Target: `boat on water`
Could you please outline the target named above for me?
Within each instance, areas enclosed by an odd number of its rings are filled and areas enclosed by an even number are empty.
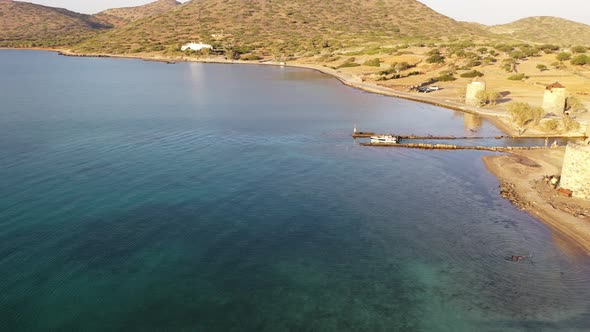
[[[397,136],[389,135],[377,135],[375,136],[371,136],[371,143],[382,143],[395,144],[399,143],[399,139]]]

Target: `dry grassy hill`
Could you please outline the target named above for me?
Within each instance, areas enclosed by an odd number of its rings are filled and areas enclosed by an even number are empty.
[[[504,35],[520,40],[539,43],[548,43],[568,46],[569,45],[581,45],[590,46],[590,26],[588,25],[556,17],[530,17],[507,24],[503,25],[492,26],[487,29],[491,32]]]
[[[199,41],[254,48],[275,53],[288,54],[305,51],[311,51],[328,47],[342,47],[372,43],[385,45],[405,39],[422,40],[442,40],[466,38],[480,38],[491,35],[487,31],[474,27],[470,27],[438,13],[415,0],[336,0],[328,1],[306,0],[201,0],[189,2],[161,15],[140,20],[97,37],[79,47],[79,51],[94,52],[123,53],[137,51],[157,51],[190,41]]]
[[[141,6],[109,9],[94,15],[97,17],[108,21],[117,26],[121,26],[140,19],[164,13],[177,7],[180,3],[175,0],[157,0],[157,1]]]
[[[88,15],[81,14],[62,9],[38,5],[30,3],[7,0],[0,0],[0,45],[21,47],[42,46],[50,47],[75,43],[99,31],[112,28],[110,24]]]

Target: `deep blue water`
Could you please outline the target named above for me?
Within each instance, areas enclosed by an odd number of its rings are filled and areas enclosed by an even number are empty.
[[[590,329],[590,263],[545,226],[500,197],[497,180],[486,171],[478,151],[421,151],[360,147],[349,137],[355,122],[361,130],[410,134],[461,135],[473,134],[487,136],[502,134],[489,123],[464,118],[462,114],[432,106],[370,94],[345,87],[333,78],[308,70],[257,66],[186,64],[171,65],[130,60],[61,57],[50,52],[0,51],[0,329],[4,331],[535,331],[582,331]],[[517,265],[504,259],[514,254],[531,256]]]

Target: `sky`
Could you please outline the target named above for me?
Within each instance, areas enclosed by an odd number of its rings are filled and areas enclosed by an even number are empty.
[[[584,0],[466,0],[418,0],[438,12],[458,20],[475,22],[490,25],[508,23],[523,18],[533,16],[556,16],[576,21],[590,25],[590,0]],[[141,5],[155,0],[21,0],[55,7],[59,7],[83,13],[92,14],[110,8],[134,6]],[[179,0],[183,3],[188,0]]]

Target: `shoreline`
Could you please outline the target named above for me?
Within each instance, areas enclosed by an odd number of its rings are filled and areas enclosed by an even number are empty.
[[[583,255],[590,255],[590,202],[579,199],[563,197],[542,180],[545,175],[560,175],[565,148],[561,148],[532,151],[514,151],[507,154],[483,156],[483,161],[489,172],[498,178],[500,185],[500,194],[518,208],[528,213],[548,227],[556,235],[554,239],[563,245],[568,244],[568,252]]]
[[[562,138],[583,139],[588,137],[578,134],[526,134],[519,135],[518,130],[501,120],[503,118],[509,118],[508,114],[501,114],[494,111],[466,105],[448,100],[440,100],[440,98],[408,92],[401,91],[371,83],[363,82],[359,77],[341,72],[321,65],[297,63],[285,63],[269,61],[257,62],[238,60],[231,60],[210,58],[206,59],[192,58],[188,59],[184,58],[179,59],[171,57],[162,56],[128,55],[98,54],[91,54],[75,53],[65,49],[42,49],[24,48],[22,49],[39,50],[57,52],[59,55],[77,57],[87,57],[125,59],[134,59],[138,60],[160,62],[172,64],[178,62],[187,62],[221,64],[235,64],[258,65],[299,68],[313,70],[334,77],[346,86],[371,93],[413,101],[427,104],[452,110],[479,116],[490,122],[507,136],[515,138]]]

